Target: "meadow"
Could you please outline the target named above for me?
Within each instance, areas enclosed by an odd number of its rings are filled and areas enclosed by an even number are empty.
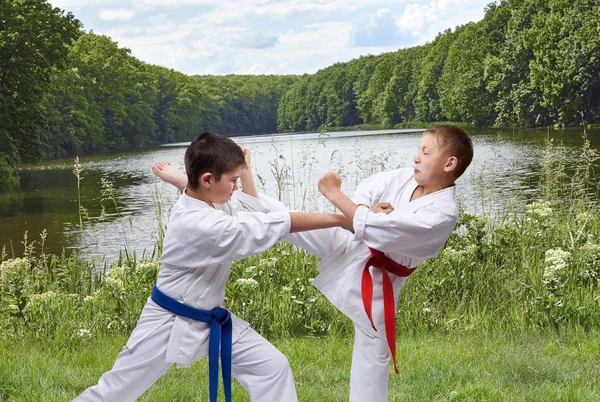
[[[594,171],[598,153],[586,141],[577,157],[580,161],[575,171],[565,169],[566,149],[559,144],[548,141],[544,151],[537,199],[526,204],[518,200],[505,200],[503,211],[473,214],[461,211],[456,229],[437,258],[426,261],[412,275],[402,291],[397,316],[400,375],[391,377],[390,400],[408,401],[600,401],[600,330],[600,214],[597,207],[598,189]],[[151,257],[140,257],[125,248],[120,258],[111,264],[85,260],[75,253],[45,254],[43,232],[39,238],[23,237],[24,254],[16,256],[4,249],[0,256],[0,401],[69,401],[109,369],[135,324],[158,273],[162,235]],[[353,326],[310,283],[316,275],[317,258],[283,242],[267,252],[235,263],[227,288],[225,307],[252,324],[253,328],[277,345],[288,357],[294,371],[301,401],[347,401]],[[154,401],[207,400],[206,362],[201,360],[185,371],[172,368],[141,400]],[[479,177],[482,205],[486,202],[485,188],[493,178]],[[245,391],[235,383],[234,401],[249,400]],[[108,183],[105,197],[114,200]]]

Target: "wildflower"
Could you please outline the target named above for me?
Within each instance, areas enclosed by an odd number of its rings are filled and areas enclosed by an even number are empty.
[[[546,284],[550,284],[554,282],[558,282],[560,275],[564,268],[568,265],[568,261],[570,260],[571,254],[567,251],[560,249],[548,249],[545,254],[545,262],[546,266],[544,270],[543,279]]]
[[[247,274],[253,274],[256,270],[257,267],[253,265],[251,266],[249,266],[244,269],[244,273]]]
[[[157,271],[159,267],[160,263],[159,261],[145,261],[138,264],[137,265],[136,270],[139,271],[149,273],[153,273]]]
[[[29,261],[25,258],[17,258],[4,261],[0,266],[0,287],[3,288],[4,292],[10,295],[17,295],[22,293],[25,287],[27,280],[27,270],[29,266]]]
[[[81,328],[78,332],[79,337],[90,337],[91,335],[91,334],[90,330]]]
[[[254,288],[258,286],[258,281],[254,280],[256,279],[248,278],[240,278],[238,279],[237,279],[236,283],[241,286],[248,286]]]
[[[93,303],[96,299],[97,294],[95,293],[92,295],[88,295],[84,297],[84,303]]]
[[[593,219],[593,215],[589,212],[585,211],[587,212],[583,212],[576,215],[575,219],[577,223],[582,224],[583,224]]]
[[[283,286],[282,289],[283,292],[289,292],[293,289],[291,287],[287,286]]]
[[[111,293],[115,296],[120,297],[124,292],[125,291],[123,281],[119,279],[117,279],[110,277],[105,277],[104,279],[104,283],[106,287],[109,291]]]
[[[460,259],[466,257],[472,252],[474,251],[475,247],[475,245],[469,245],[463,249],[459,250],[454,249],[450,247],[445,248],[444,251],[444,255],[451,259]]]
[[[120,280],[124,280],[126,275],[125,273],[126,271],[126,266],[117,266],[113,267],[105,273],[105,279],[108,278],[116,279]]]
[[[581,251],[586,253],[593,254],[600,254],[600,245],[598,244],[588,242],[581,247]]]
[[[39,294],[35,294],[31,295],[30,302],[33,304],[42,303],[46,303],[50,302],[58,297],[58,294],[53,291],[47,291],[47,292]]]
[[[423,312],[428,313],[432,312],[431,311],[431,309],[427,307],[424,307],[423,310]]]
[[[541,218],[545,218],[551,216],[553,212],[549,202],[545,201],[538,202],[534,202],[526,206],[526,213],[532,217],[540,219]]]

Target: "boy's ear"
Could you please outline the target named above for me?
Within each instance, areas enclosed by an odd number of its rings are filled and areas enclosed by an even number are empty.
[[[457,158],[454,156],[452,156],[448,158],[445,165],[444,170],[446,173],[452,172],[455,168],[456,169],[458,162]]]
[[[214,178],[213,174],[209,172],[205,172],[207,173],[202,174],[199,179],[199,183],[202,188],[210,188],[211,184],[211,182]]]

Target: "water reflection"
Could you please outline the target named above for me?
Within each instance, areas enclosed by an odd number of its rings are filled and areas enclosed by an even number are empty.
[[[152,253],[156,242],[158,221],[168,221],[169,208],[177,198],[177,192],[153,176],[150,167],[154,161],[169,160],[182,169],[186,143],[180,146],[160,147],[124,153],[97,155],[79,158],[82,168],[81,194],[83,230],[80,230],[77,197],[77,180],[73,173],[73,158],[49,161],[37,166],[26,166],[21,173],[21,188],[16,192],[0,194],[0,247],[6,247],[8,255],[21,255],[23,233],[28,232],[29,241],[37,238],[44,229],[49,231],[44,250],[55,253],[75,249],[88,258],[116,258],[125,247],[131,252]],[[260,191],[282,199],[295,208],[316,211],[331,211],[331,205],[317,192],[316,181],[327,170],[338,170],[344,179],[343,191],[350,194],[359,181],[373,173],[402,166],[410,166],[420,140],[420,133],[398,133],[383,132],[366,136],[364,132],[354,132],[349,135],[311,135],[280,137],[242,137],[235,140],[252,149],[254,169]],[[475,155],[472,166],[457,183],[463,206],[473,212],[488,212],[501,209],[511,202],[526,203],[536,198],[544,140],[550,138],[562,141],[569,152],[567,164],[573,169],[578,165],[577,152],[582,143],[581,133],[574,131],[511,131],[481,130],[474,133]],[[103,198],[102,179],[111,182],[118,207],[109,199]],[[597,150],[600,144],[600,131],[589,132],[589,139]]]

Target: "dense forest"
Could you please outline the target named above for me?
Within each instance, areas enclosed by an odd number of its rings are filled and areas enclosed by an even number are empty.
[[[600,122],[600,0],[504,0],[488,5],[483,20],[440,33],[431,43],[377,56],[368,56],[345,63],[340,63],[300,79],[283,96],[279,105],[278,128],[282,131],[300,131],[332,126],[348,126],[366,123],[387,126],[410,121],[431,122],[450,121],[467,123],[474,126],[529,127],[589,124]]]
[[[46,158],[137,147],[159,143],[189,140],[204,130],[237,135],[314,130],[325,128],[372,124],[388,127],[401,123],[454,121],[479,126],[560,126],[598,123],[600,119],[600,0],[502,0],[488,5],[483,20],[440,33],[431,43],[376,56],[370,55],[345,63],[339,63],[311,75],[295,76],[190,76],[140,61],[108,37],[85,31],[73,14],[52,7],[46,0],[11,0],[0,3],[0,188],[16,184],[16,165]]]

